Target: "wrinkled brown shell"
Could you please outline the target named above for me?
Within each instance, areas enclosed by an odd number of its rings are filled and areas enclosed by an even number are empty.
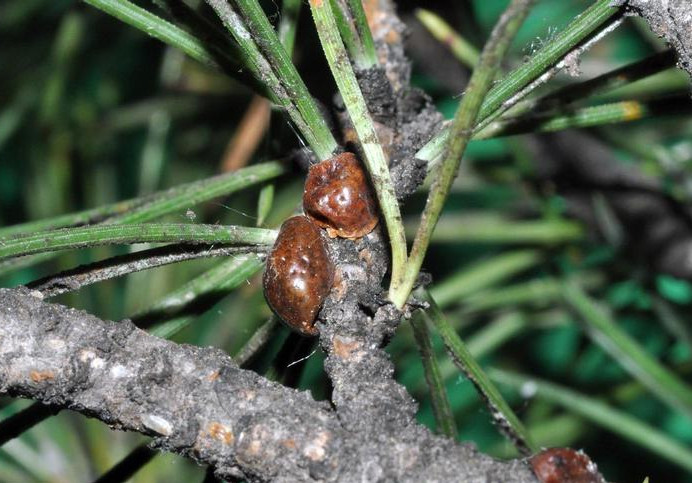
[[[325,242],[321,235],[321,230],[305,216],[295,216],[285,221],[281,227],[276,241],[267,259],[263,280],[264,294],[268,303],[275,313],[289,326],[302,334],[314,336],[318,332],[314,324],[318,311],[330,291],[334,276],[334,266],[330,259]]]
[[[377,204],[372,192],[365,172],[354,154],[346,152],[311,166],[306,180],[303,201],[305,214],[321,227],[326,228],[328,235],[333,238],[337,236],[352,239],[360,238],[372,231],[378,222]]]
[[[541,452],[531,458],[530,462],[534,472],[541,483],[603,483],[603,480],[595,465],[586,454],[570,448],[552,448]]]

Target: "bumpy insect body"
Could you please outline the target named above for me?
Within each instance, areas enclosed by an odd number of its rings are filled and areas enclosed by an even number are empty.
[[[595,465],[585,453],[569,448],[552,448],[543,451],[533,456],[530,460],[533,470],[541,483],[604,483],[604,481]]]
[[[346,152],[312,166],[309,171],[304,190],[303,205],[306,215],[320,226],[327,229],[328,236],[354,239],[362,237],[372,231],[378,222],[377,204],[369,186],[366,174],[356,157],[353,153]]]
[[[314,336],[318,332],[314,324],[318,311],[330,291],[334,276],[334,266],[330,259],[325,242],[318,227],[305,216],[295,216],[287,220],[282,224],[275,244],[267,259],[263,280],[265,298],[276,314],[288,325],[302,334]]]

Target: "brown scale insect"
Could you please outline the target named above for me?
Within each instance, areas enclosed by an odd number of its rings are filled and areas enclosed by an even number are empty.
[[[376,200],[371,191],[366,174],[355,155],[349,152],[345,152],[310,167],[304,190],[303,205],[305,213],[319,226],[326,229],[329,236],[356,239],[370,233],[378,223],[378,216]]]
[[[267,259],[263,280],[265,298],[272,309],[285,323],[302,334],[312,336],[317,335],[318,331],[314,324],[317,313],[330,291],[334,276],[334,266],[329,256],[325,241],[322,237],[321,231],[311,220],[304,216],[295,216],[283,222],[275,243]]]
[[[543,451],[535,455],[530,459],[530,463],[534,472],[541,483],[604,483],[603,479],[598,471],[596,466],[587,455],[583,453],[570,448],[552,448]]]

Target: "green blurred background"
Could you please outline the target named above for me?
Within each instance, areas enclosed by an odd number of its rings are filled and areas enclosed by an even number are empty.
[[[3,0],[0,9],[0,227],[52,216],[138,196],[219,173],[226,148],[253,97],[248,89],[198,65],[172,49],[82,3],[70,0]],[[522,137],[473,142],[446,209],[451,234],[433,245],[425,267],[448,295],[440,303],[465,340],[478,345],[483,365],[502,367],[559,383],[585,396],[597,398],[656,428],[685,447],[692,445],[692,420],[672,410],[636,383],[613,359],[586,337],[577,317],[563,303],[556,289],[560,275],[579,276],[594,298],[608,307],[617,323],[688,383],[692,372],[689,341],[681,340],[679,328],[689,330],[692,287],[688,281],[651,271],[611,240],[598,236],[565,216],[567,201],[559,194],[536,190],[532,183],[533,167]],[[104,424],[64,411],[0,448],[0,482],[87,482],[105,472],[146,438],[109,430]],[[509,391],[508,398],[541,445],[583,447],[611,482],[673,482],[692,481],[692,476],[674,464],[560,406],[540,398],[524,399]],[[611,147],[621,161],[670,184],[671,193],[680,187],[692,162],[692,121],[677,117],[595,129],[605,139],[627,139]],[[57,300],[110,320],[128,317],[219,261],[201,260],[163,267],[88,287]],[[177,341],[216,346],[234,354],[270,314],[256,276],[175,337]],[[470,382],[453,369],[438,339],[434,340],[459,430],[459,440],[475,442],[482,450],[499,457],[514,456],[511,445],[498,434]],[[640,59],[662,47],[642,22],[631,19],[582,58],[581,69],[586,78]],[[530,16],[512,48],[512,64],[520,63],[591,2],[541,0]],[[408,324],[404,323],[388,349],[397,366],[396,376],[420,402],[419,421],[436,428],[419,356]],[[255,224],[258,190],[254,189],[169,217],[172,222]],[[477,0],[453,6],[424,2],[401,2],[406,19],[416,4],[444,14],[453,9],[465,21],[456,27],[478,47],[506,3]],[[0,274],[0,286],[14,286],[83,263],[127,252],[124,248],[104,247],[63,254],[49,262]],[[320,53],[306,7],[299,25],[296,61],[316,95],[328,103],[331,94],[323,64],[303,61]],[[159,455],[132,479],[137,482],[202,481],[205,470],[177,456]],[[277,112],[250,162],[281,158],[298,143],[286,120]],[[302,191],[301,173],[297,170],[276,182],[276,198],[269,225],[276,225],[298,205]],[[414,63],[413,82],[428,92],[446,117],[452,117],[460,94]],[[319,349],[300,368],[293,383],[323,399],[330,393]],[[253,367],[260,372],[285,370],[287,355],[277,354],[288,333],[283,328]],[[686,77],[671,70],[638,84],[641,89],[685,91]],[[30,403],[0,397],[0,419],[5,419]],[[503,262],[521,266],[487,283],[489,264]],[[406,213],[414,217],[424,205],[424,191],[406,203]],[[683,175],[671,178],[671,168],[662,159],[674,159]],[[550,85],[574,82],[564,74]],[[528,222],[535,225],[525,236],[518,235]],[[267,2],[267,12],[277,12],[277,5]]]

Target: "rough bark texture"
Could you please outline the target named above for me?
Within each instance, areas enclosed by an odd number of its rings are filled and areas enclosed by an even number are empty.
[[[320,344],[327,354],[325,369],[333,384],[332,405],[314,400],[307,394],[271,382],[255,373],[240,369],[227,355],[215,349],[179,345],[150,336],[127,321],[116,323],[102,321],[86,313],[43,302],[40,292],[24,290],[0,290],[0,394],[31,398],[55,407],[69,408],[99,419],[117,429],[132,430],[153,436],[154,447],[184,455],[213,466],[217,475],[227,479],[245,478],[254,481],[443,481],[526,483],[536,480],[525,461],[499,462],[476,451],[473,446],[434,435],[415,421],[417,404],[393,378],[393,366],[383,347],[398,325],[402,314],[386,301],[382,284],[389,262],[387,241],[380,227],[360,240],[330,239],[328,248],[336,266],[335,286],[319,314]],[[399,21],[389,0],[376,0],[367,3],[382,67],[359,73],[361,85],[391,161],[391,169],[398,195],[402,198],[414,191],[425,176],[425,164],[412,156],[439,128],[441,117],[424,93],[409,87],[410,65],[403,52],[404,25]],[[349,142],[347,115],[339,117]]]
[[[398,327],[402,314],[385,301],[382,282],[388,267],[388,246],[381,227],[360,240],[331,239],[329,249],[336,266],[335,286],[319,314],[320,344],[327,354],[325,369],[333,384],[332,405],[314,400],[309,395],[271,382],[250,371],[242,370],[220,350],[176,344],[152,337],[129,322],[111,323],[72,309],[45,303],[34,291],[0,289],[0,393],[35,399],[55,407],[66,407],[97,418],[117,429],[133,430],[153,436],[155,447],[182,454],[212,466],[222,479],[245,478],[254,481],[402,481],[535,482],[535,476],[523,461],[499,462],[477,452],[471,445],[461,445],[433,434],[415,422],[416,402],[393,378],[393,366],[382,346]],[[409,87],[410,65],[403,52],[404,25],[399,21],[389,0],[365,0],[382,68],[357,73],[389,159],[398,195],[403,198],[415,190],[425,175],[425,165],[412,154],[438,130],[441,119],[425,94]],[[690,71],[692,16],[688,0],[630,0],[626,5],[641,15],[677,49],[682,67]],[[346,114],[340,116],[346,142],[351,141]],[[622,207],[632,204],[623,198]]]
[[[524,461],[499,462],[477,452],[471,445],[460,445],[446,438],[436,436],[415,422],[416,403],[393,378],[393,364],[382,347],[398,325],[402,314],[384,299],[382,282],[388,266],[388,244],[380,228],[358,241],[335,239],[328,243],[336,268],[336,283],[319,316],[320,343],[327,354],[325,369],[333,384],[332,405],[314,401],[309,394],[275,384],[252,372],[238,368],[226,354],[214,349],[179,345],[150,336],[127,321],[114,324],[78,311],[43,302],[39,292],[0,290],[0,393],[35,399],[55,407],[65,407],[102,420],[115,428],[137,431],[154,437],[153,446],[175,452],[213,466],[218,476],[229,479],[244,478],[259,481],[415,481],[532,482],[536,480]],[[414,191],[425,175],[425,165],[412,155],[438,129],[441,118],[423,92],[409,88],[410,65],[403,53],[402,40],[405,29],[388,0],[368,2],[382,68],[359,73],[361,85],[389,156],[397,194],[402,198]],[[340,118],[348,139],[347,115]]]
[[[614,0],[613,5],[626,7],[629,11],[642,16],[657,35],[664,38],[676,51],[678,55],[679,66],[692,76],[692,3],[688,0]]]
[[[533,482],[535,477],[523,462],[497,462],[468,446],[435,436],[414,422],[415,403],[391,380],[391,365],[380,352],[373,352],[341,337],[334,345],[339,351],[333,357],[351,360],[350,366],[366,365],[372,381],[359,386],[367,395],[354,394],[347,370],[333,369],[343,379],[335,378],[337,408],[345,404],[350,410],[333,411],[327,403],[314,401],[310,395],[273,383],[252,372],[241,369],[221,350],[172,343],[146,334],[128,321],[115,322],[103,321],[84,312],[44,302],[38,294],[25,289],[0,289],[0,393],[39,400],[52,406],[65,407],[99,419],[118,429],[131,430],[153,436],[155,447],[189,456],[197,461],[214,465],[218,476],[226,478],[244,477],[254,481],[410,481]],[[351,399],[361,400],[357,407],[347,405]]]

